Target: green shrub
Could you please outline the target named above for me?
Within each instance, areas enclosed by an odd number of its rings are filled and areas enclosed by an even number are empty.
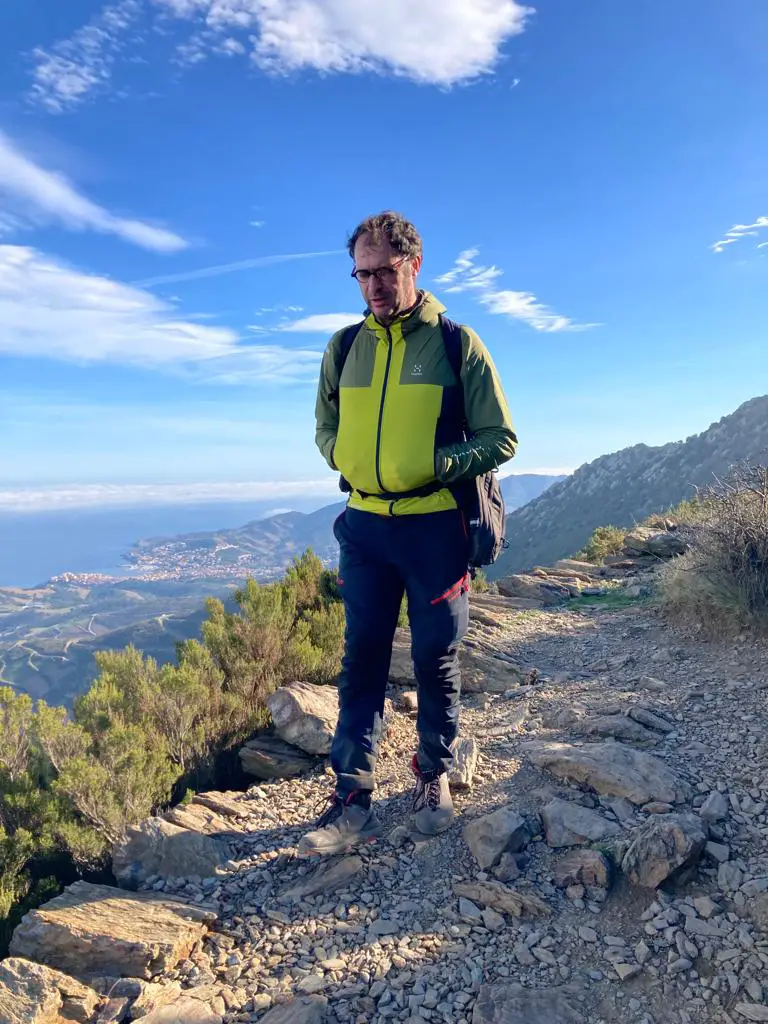
[[[95,654],[99,672],[89,690],[76,700],[72,713],[0,686],[0,955],[20,907],[31,907],[51,893],[51,883],[39,870],[49,861],[64,858],[78,870],[97,869],[106,864],[110,846],[122,837],[127,826],[166,807],[175,788],[179,799],[188,791],[188,779],[207,780],[218,757],[267,721],[265,699],[274,688],[294,678],[329,684],[339,675],[343,645],[344,615],[335,577],[310,550],[295,560],[282,581],[262,586],[251,579],[235,596],[238,612],[228,613],[221,601],[210,599],[201,641],[189,640],[177,646],[177,664],[160,665],[133,647]]]
[[[602,565],[607,556],[621,554],[623,547],[623,543],[627,530],[611,525],[604,525],[594,530],[582,551],[577,553],[587,561],[597,565]]]
[[[687,553],[669,564],[661,571],[660,599],[663,610],[672,618],[712,635],[731,634],[747,629],[759,632],[768,632],[768,467],[741,465],[725,480],[706,490],[697,503],[694,522],[691,528],[691,548]]]

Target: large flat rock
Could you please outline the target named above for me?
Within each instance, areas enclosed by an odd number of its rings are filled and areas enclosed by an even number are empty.
[[[542,810],[541,815],[547,842],[550,847],[557,848],[581,845],[591,841],[599,841],[618,834],[621,830],[617,824],[606,819],[596,811],[572,802],[556,798],[549,802]]]
[[[152,875],[165,878],[195,875],[209,877],[230,858],[231,852],[226,840],[183,828],[162,818],[153,817],[129,828],[123,840],[114,845],[112,853],[113,872],[121,887],[135,890]]]
[[[59,1024],[63,1021],[76,1021],[82,1024],[90,1020],[100,999],[96,992],[77,980],[47,966],[16,957],[10,957],[0,963],[0,1024]]]
[[[572,992],[563,988],[529,989],[517,984],[498,983],[481,985],[472,1017],[472,1024],[584,1024],[584,1017],[575,1007]]]
[[[580,746],[557,742],[532,741],[524,744],[523,750],[536,766],[546,769],[560,778],[585,784],[600,794],[623,797],[638,805],[656,801],[671,803],[682,802],[690,797],[690,787],[660,759],[644,751],[640,751],[618,742],[591,743]]]
[[[149,978],[170,971],[182,959],[186,958],[203,936],[215,914],[155,894],[129,893],[116,888],[79,881],[71,885],[59,896],[26,914],[14,932],[10,946],[10,954],[46,964],[83,981],[100,976],[126,976]]]

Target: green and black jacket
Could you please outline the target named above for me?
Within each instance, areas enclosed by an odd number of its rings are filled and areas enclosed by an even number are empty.
[[[424,291],[415,309],[385,328],[369,313],[349,353],[339,381],[337,366],[343,331],[337,332],[329,343],[322,362],[316,407],[316,442],[325,459],[351,485],[350,508],[390,515],[425,513],[456,508],[456,501],[448,486],[423,497],[410,497],[393,501],[380,495],[417,490],[436,481],[452,484],[471,479],[507,461],[516,453],[517,441],[509,410],[492,358],[474,331],[462,326],[463,353],[461,376],[464,410],[470,440],[456,440],[457,384],[445,350],[439,318],[446,308],[432,295]]]

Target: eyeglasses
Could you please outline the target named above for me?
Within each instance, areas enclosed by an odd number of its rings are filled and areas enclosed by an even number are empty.
[[[409,257],[402,257],[393,264],[373,269],[355,269],[350,273],[359,283],[364,284],[368,283],[372,277],[376,277],[381,283],[392,283],[395,279],[397,270]]]

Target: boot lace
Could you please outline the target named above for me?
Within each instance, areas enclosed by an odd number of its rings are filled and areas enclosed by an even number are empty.
[[[337,820],[341,815],[343,808],[343,803],[336,794],[333,794],[323,803],[327,805],[318,818],[316,824],[317,829],[324,828]]]
[[[426,781],[422,779],[417,780],[413,801],[413,811],[417,812],[423,809],[427,808],[431,811],[437,810],[440,802],[440,782],[439,777],[432,780]]]

